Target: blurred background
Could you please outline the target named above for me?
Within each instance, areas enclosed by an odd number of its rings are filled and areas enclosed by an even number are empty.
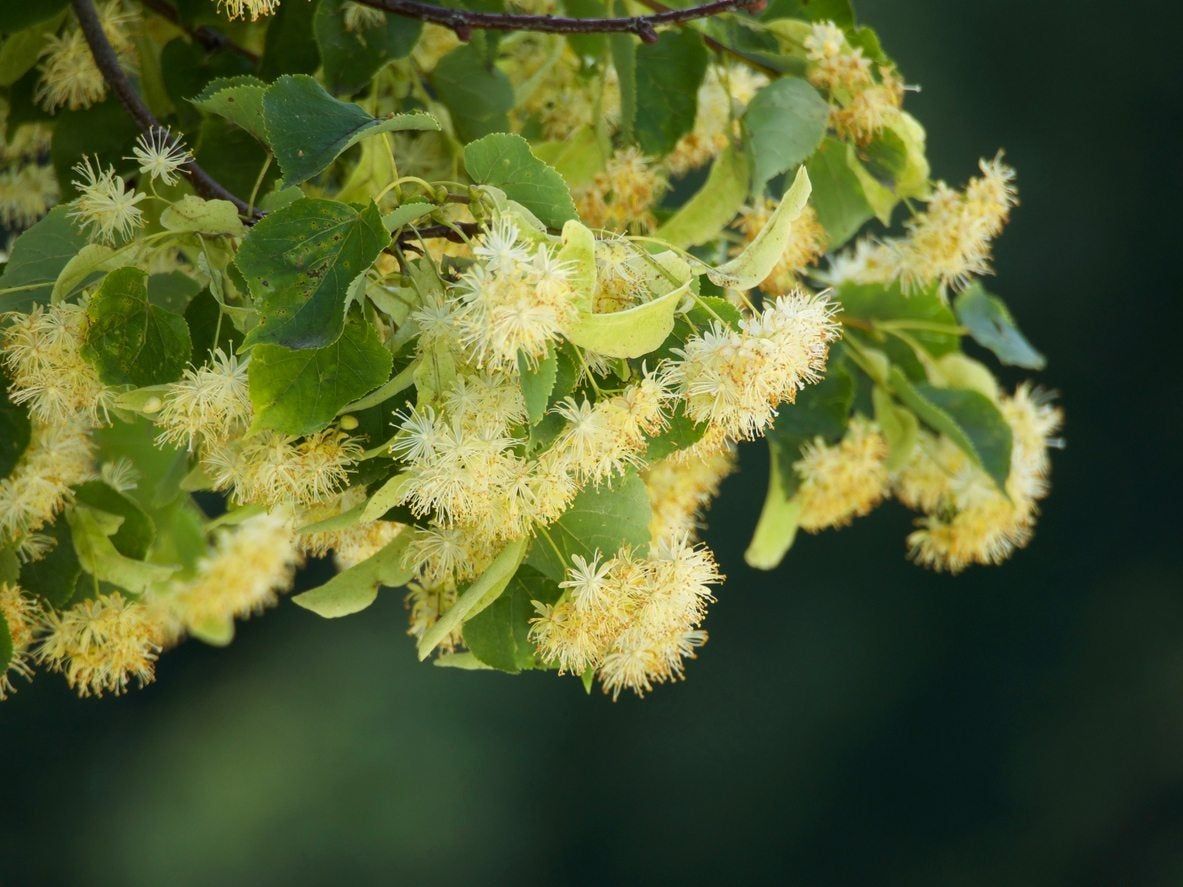
[[[715,881],[909,885],[1183,884],[1183,560],[1179,513],[1180,437],[1177,276],[1167,274],[1183,192],[1177,131],[1183,76],[1160,3],[1090,4],[1066,0],[858,0],[861,20],[877,29],[908,80],[924,87],[907,105],[927,126],[934,174],[959,184],[1002,145],[1020,174],[1022,205],[998,249],[994,290],[1006,296],[1025,332],[1051,359],[1043,382],[1063,393],[1068,448],[1054,457],[1053,489],[1033,545],[1004,567],[947,578],[910,566],[903,556],[910,515],[888,505],[844,532],[801,538],[778,572],[754,573],[741,558],[764,494],[765,457],[754,447],[713,510],[708,538],[730,578],[709,620],[711,640],[684,683],[616,703],[551,676],[458,672],[417,665],[396,592],[362,615],[329,623],[289,604],[244,625],[228,651],[190,643],[163,659],[155,685],[119,700],[77,701],[58,679],[37,680],[0,708],[0,885],[153,885],[375,883],[694,883]]]

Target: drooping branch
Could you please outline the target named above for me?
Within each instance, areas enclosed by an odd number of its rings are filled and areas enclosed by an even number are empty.
[[[73,8],[98,69],[125,109],[145,135],[162,126],[134,88],[122,67],[115,51],[107,38],[92,0],[72,0]],[[190,160],[182,169],[199,195],[208,199],[221,199],[233,203],[241,215],[256,218],[260,213],[248,206],[246,202],[229,191],[194,161]]]
[[[481,12],[448,8],[419,0],[355,0],[363,5],[401,16],[441,25],[452,29],[460,40],[467,41],[473,30],[525,31],[555,33],[629,33],[648,43],[658,40],[657,26],[674,25],[738,10],[758,11],[766,5],[766,0],[719,0],[682,9],[668,9],[652,14],[632,17],[578,18],[546,15]]]
[[[176,8],[163,0],[141,0],[143,6],[177,26],[208,51],[226,50],[236,53],[254,64],[258,63],[259,57],[256,53],[236,43],[228,36],[220,31],[205,25],[189,26],[182,19]]]

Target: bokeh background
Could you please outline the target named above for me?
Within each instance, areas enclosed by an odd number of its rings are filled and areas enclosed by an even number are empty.
[[[906,512],[889,505],[845,532],[802,538],[778,572],[751,572],[741,558],[764,492],[764,456],[754,447],[713,511],[708,535],[730,579],[710,617],[711,641],[684,683],[617,704],[550,676],[462,673],[416,665],[398,594],[387,593],[365,614],[328,624],[289,604],[242,628],[225,652],[191,643],[163,660],[156,685],[120,700],[78,701],[55,679],[38,680],[0,708],[0,885],[414,884],[783,882],[814,885],[1174,885],[1183,883],[1183,548],[1180,544],[1179,298],[1177,280],[1182,67],[1162,3],[1089,4],[1071,0],[859,0],[858,9],[920,92],[908,105],[927,126],[935,173],[959,184],[1001,145],[1019,170],[1023,204],[998,249],[996,282],[1027,333],[1051,358],[1045,382],[1063,393],[1069,446],[1055,457],[1054,488],[1033,546],[1004,567],[948,579],[905,563]]]

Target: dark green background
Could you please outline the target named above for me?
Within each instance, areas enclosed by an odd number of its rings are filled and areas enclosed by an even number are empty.
[[[245,626],[229,651],[189,644],[163,660],[156,685],[118,701],[74,701],[58,678],[43,678],[0,707],[0,884],[128,885],[374,883],[744,883],[938,885],[1183,884],[1183,556],[1180,552],[1179,477],[1178,253],[1180,69],[1176,34],[1161,3],[1090,4],[1068,0],[861,0],[858,6],[910,80],[925,87],[907,103],[928,128],[935,173],[959,184],[1001,145],[1019,170],[1023,203],[998,250],[996,288],[1052,363],[1043,380],[1063,393],[1069,447],[1055,456],[1054,489],[1033,546],[1006,566],[949,579],[910,566],[903,558],[909,515],[890,505],[847,531],[802,539],[780,571],[765,576],[746,569],[741,556],[763,495],[764,457],[754,447],[714,510],[709,535],[730,578],[710,618],[711,641],[683,684],[663,688],[643,702],[584,696],[576,681],[451,672],[415,664],[399,597],[391,592],[366,614],[328,624],[290,605]]]

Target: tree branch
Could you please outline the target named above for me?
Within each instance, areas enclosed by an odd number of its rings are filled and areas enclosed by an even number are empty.
[[[419,0],[355,0],[363,5],[404,17],[417,19],[451,28],[460,40],[467,41],[474,29],[560,33],[632,33],[648,44],[658,39],[656,28],[663,25],[679,24],[740,9],[756,11],[764,7],[766,0],[718,0],[683,9],[667,9],[650,15],[608,18],[577,18],[543,15],[479,12],[448,8]]]
[[[125,109],[146,136],[155,128],[163,128],[131,84],[102,28],[93,0],[72,0],[73,8],[98,69]],[[233,203],[240,214],[248,218],[258,218],[261,214],[251,208],[240,198],[230,192],[195,162],[191,160],[182,168],[198,194],[208,199],[221,199]]]
[[[250,50],[236,43],[226,35],[216,29],[203,25],[192,27],[184,22],[175,8],[163,0],[141,0],[143,6],[177,26],[208,51],[226,50],[234,52],[254,64],[258,64],[259,56]]]

